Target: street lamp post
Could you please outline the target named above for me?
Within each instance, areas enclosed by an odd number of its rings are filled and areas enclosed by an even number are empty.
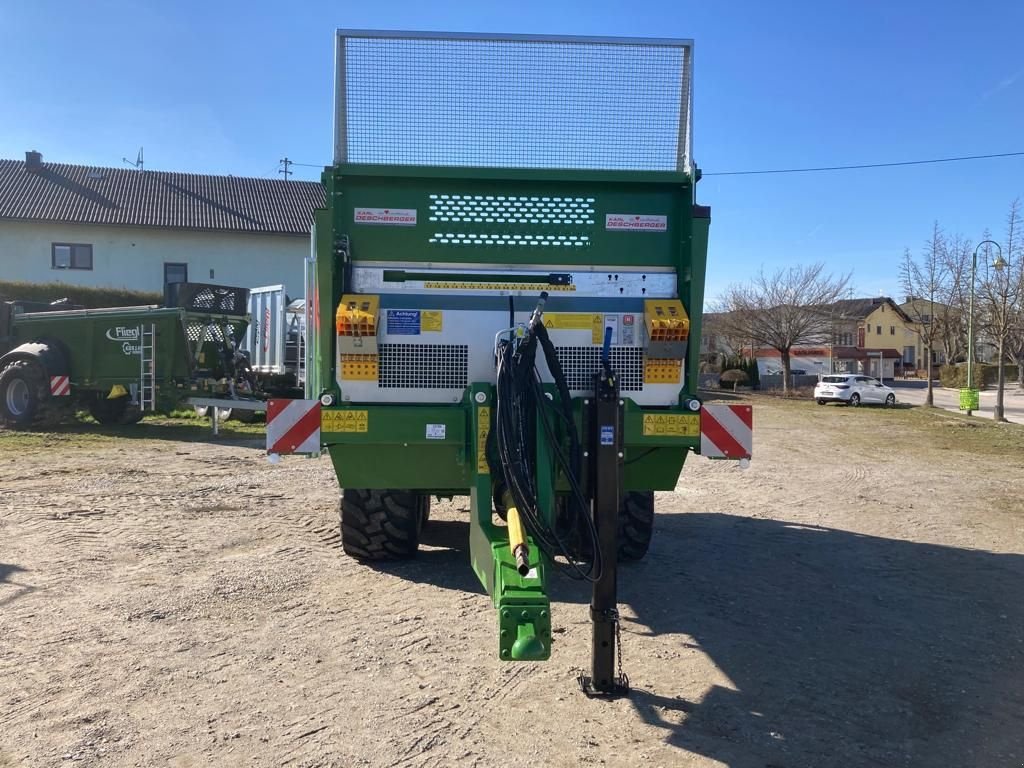
[[[974,408],[979,407],[973,377],[974,337],[973,331],[975,287],[978,251],[985,245],[994,245],[1000,254],[996,263],[1002,263],[1001,245],[990,239],[980,241],[973,251],[970,286],[967,363],[967,400],[965,405],[964,398],[964,391],[961,389],[961,409],[967,410],[967,415],[971,415]]]

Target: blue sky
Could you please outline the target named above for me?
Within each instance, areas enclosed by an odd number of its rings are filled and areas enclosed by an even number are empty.
[[[50,161],[115,166],[144,146],[147,168],[274,177],[280,156],[315,165],[330,161],[332,139],[333,29],[339,27],[678,37],[695,39],[694,156],[705,172],[872,162],[1024,150],[1024,59],[1019,55],[1024,3],[984,0],[967,5],[948,0],[884,2],[686,2],[682,0],[462,2],[197,2],[64,2],[0,0],[0,157],[19,158],[32,147]],[[698,197],[713,210],[708,296],[760,269],[823,260],[837,271],[852,270],[858,294],[898,293],[898,262],[905,247],[919,250],[934,221],[977,240],[985,226],[1000,234],[1010,200],[1024,194],[1024,157],[933,166],[785,176],[705,177]],[[318,168],[297,167],[296,178],[318,179]]]

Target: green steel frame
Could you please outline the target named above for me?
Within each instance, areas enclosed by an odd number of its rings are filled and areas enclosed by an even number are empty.
[[[696,397],[709,218],[708,210],[694,206],[694,182],[687,173],[528,170],[340,165],[324,169],[328,208],[317,212],[315,222],[316,267],[313,326],[319,330],[310,372],[311,396],[328,394],[341,403],[335,375],[334,311],[346,290],[344,260],[504,264],[548,262],[562,266],[631,264],[676,269],[679,295],[691,320],[684,387],[676,408],[645,409],[627,399],[624,404],[624,490],[673,490],[688,452],[699,450],[699,436],[645,435],[642,422],[646,413],[698,416],[685,408],[683,402]],[[336,406],[325,411],[357,411],[365,432],[322,432],[322,441],[332,458],[341,487],[416,489],[423,492],[468,494],[471,500],[470,552],[473,568],[498,612],[500,659],[542,659],[550,653],[550,608],[544,579],[550,567],[531,543],[531,573],[520,577],[508,543],[507,527],[495,521],[491,505],[492,485],[483,452],[494,398],[493,385],[477,381],[468,388],[461,403],[450,405],[367,404]],[[430,195],[448,194],[558,196],[593,198],[597,221],[607,212],[650,211],[668,215],[667,233],[619,233],[594,228],[590,248],[557,252],[426,245],[432,224],[424,220],[410,227],[365,227],[353,232],[353,213],[356,206],[428,209]],[[556,474],[548,446],[538,441],[540,508],[553,516],[557,494],[565,491],[564,479]],[[426,424],[446,424],[444,440],[424,439]],[[580,424],[582,402],[574,403]]]

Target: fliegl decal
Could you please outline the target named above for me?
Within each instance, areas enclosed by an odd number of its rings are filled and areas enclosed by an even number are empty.
[[[139,331],[138,327],[128,327],[118,326],[107,329],[105,334],[108,339],[121,344],[123,354],[127,356],[137,356],[142,352],[139,343]]]

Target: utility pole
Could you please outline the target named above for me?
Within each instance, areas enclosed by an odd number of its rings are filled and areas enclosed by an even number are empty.
[[[284,167],[277,172],[284,174],[286,182],[288,178],[293,172],[290,171],[289,168],[293,163],[289,158],[285,157],[279,161]]]

